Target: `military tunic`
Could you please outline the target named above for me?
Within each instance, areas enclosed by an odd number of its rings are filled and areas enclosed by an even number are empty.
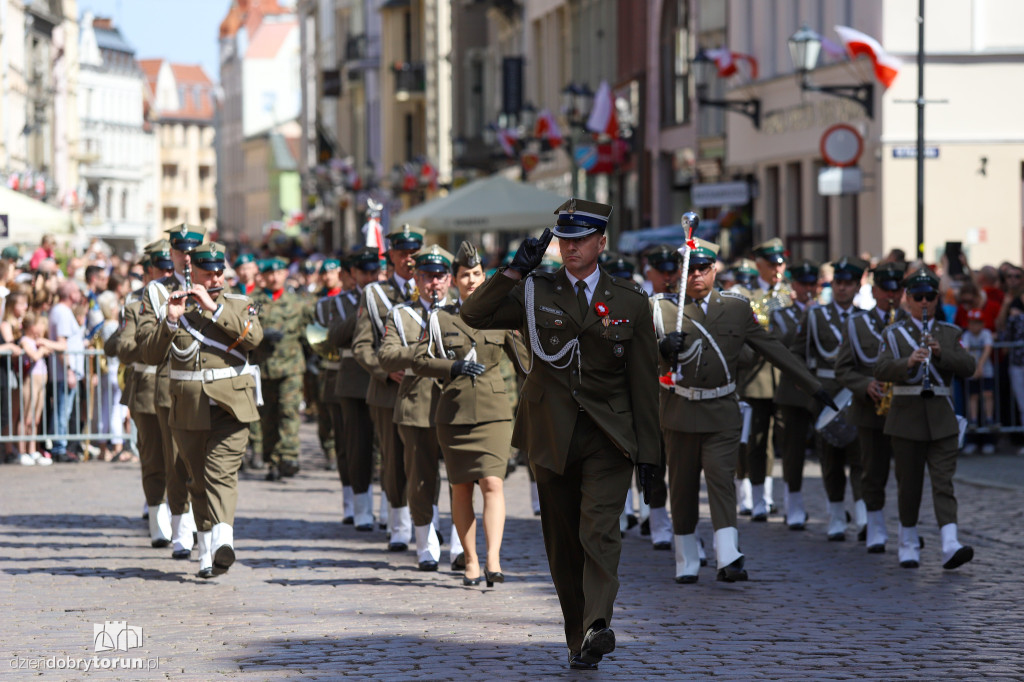
[[[935,397],[922,398],[921,388],[924,377],[924,362],[909,370],[908,359],[912,352],[923,343],[919,320],[905,319],[885,329],[880,353],[874,367],[874,377],[881,381],[894,383],[894,393],[890,410],[885,419],[884,433],[891,436],[898,493],[900,525],[909,529],[917,525],[922,493],[924,472],[926,464],[931,482],[935,516],[940,527],[957,522],[957,504],[953,486],[958,450],[958,421],[953,407],[950,388],[954,377],[966,378],[975,371],[976,362],[974,358],[961,344],[962,329],[950,324],[932,321],[930,325],[931,335],[941,345],[941,353],[932,357],[930,375]]]
[[[276,330],[284,335],[275,343],[265,339],[256,353],[262,377],[264,405],[260,408],[263,458],[271,465],[281,469],[282,474],[293,473],[298,468],[300,409],[303,393],[303,379],[305,364],[301,342],[302,328],[301,302],[297,295],[286,290],[276,293],[263,290],[253,297],[263,331]]]
[[[801,493],[808,433],[814,421],[814,411],[816,406],[810,396],[798,389],[794,380],[788,375],[782,375],[779,379],[774,401],[778,408],[779,420],[783,426],[781,442],[783,475],[787,493]],[[772,314],[772,328],[775,334],[787,348],[792,348],[805,311],[814,303],[801,304],[795,300],[791,306],[776,310]]]
[[[499,271],[462,303],[461,318],[475,329],[520,329],[534,350],[513,430],[512,444],[528,453],[537,482],[546,553],[564,617],[566,638],[570,651],[580,651],[586,628],[601,620],[609,627],[618,586],[617,568],[621,549],[620,519],[635,462],[657,466],[663,460],[658,436],[657,397],[651,389],[657,382],[657,353],[650,304],[637,284],[601,273],[584,313],[564,268],[554,273],[534,272],[520,284]]]
[[[353,338],[359,315],[360,291],[347,291],[337,297],[338,314],[332,318],[328,336],[329,343],[339,349],[340,357],[336,382],[325,386],[325,393],[330,391],[331,399],[338,401],[344,428],[336,439],[337,450],[344,453],[345,467],[339,466],[339,474],[344,470],[343,485],[351,485],[356,495],[367,492],[371,484],[373,468],[373,425],[366,398],[371,376],[356,362],[352,348]]]

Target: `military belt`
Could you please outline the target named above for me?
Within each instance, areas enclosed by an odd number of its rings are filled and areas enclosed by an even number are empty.
[[[332,370],[336,370],[340,369],[340,361],[325,360],[321,359],[320,365],[322,369]]]
[[[209,383],[213,381],[231,378],[245,374],[244,367],[226,367],[224,368],[209,369],[197,371],[179,370],[171,369],[169,373],[170,379],[178,381],[200,381],[204,383]]]
[[[707,389],[677,386],[671,387],[666,387],[683,397],[692,400],[709,400],[731,395],[736,389],[736,382],[730,382],[729,384],[715,388],[707,388]]]
[[[918,396],[922,393],[922,388],[919,384],[912,386],[893,386],[893,396]],[[935,396],[951,396],[951,391],[949,387],[943,386],[934,386],[932,389]]]
[[[831,379],[835,379],[836,375],[834,369],[821,368],[816,370],[816,376],[820,378]]]
[[[132,368],[134,372],[143,374],[152,375],[157,374],[158,368],[156,365],[148,365],[140,362],[136,362],[132,364]]]

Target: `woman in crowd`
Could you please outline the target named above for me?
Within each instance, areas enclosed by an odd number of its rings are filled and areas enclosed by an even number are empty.
[[[21,400],[20,394],[22,374],[22,349],[18,342],[21,336],[22,321],[28,310],[28,297],[24,290],[17,288],[7,295],[2,321],[0,321],[0,403],[0,413],[2,424],[2,435],[7,436],[16,435],[21,418],[20,406]],[[27,455],[24,442],[17,442],[18,459],[23,464],[34,464],[33,458]]]
[[[104,461],[131,461],[131,454],[122,450],[123,414],[124,407],[121,403],[121,391],[118,381],[119,361],[117,356],[101,355],[99,365],[99,398],[100,406],[98,424],[98,433],[111,434],[111,439],[102,441],[100,457]],[[102,293],[98,298],[98,304],[104,320],[97,335],[99,347],[119,329],[120,302],[117,294],[109,290]]]
[[[435,414],[438,439],[442,450],[452,493],[452,517],[465,554],[464,585],[478,585],[483,577],[489,587],[504,580],[500,562],[500,552],[505,520],[504,478],[509,457],[512,431],[512,412],[499,366],[502,353],[514,356],[515,350],[511,331],[477,331],[460,320],[458,310],[462,303],[485,279],[480,258],[474,245],[463,242],[453,264],[454,280],[460,295],[458,306],[432,310],[428,319],[427,338],[420,342],[413,365],[415,375],[433,377],[440,382],[442,389]],[[485,568],[482,573],[476,546],[476,518],[473,506],[474,485],[479,485],[483,495],[483,521],[487,550]]]

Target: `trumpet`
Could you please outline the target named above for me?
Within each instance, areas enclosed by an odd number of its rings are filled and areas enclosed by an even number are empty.
[[[931,352],[930,344],[932,337],[928,331],[924,331],[922,335],[922,347],[928,348],[928,354],[922,365],[924,373],[921,384],[921,397],[927,399],[934,397],[935,393],[932,385],[930,369],[931,359]],[[928,330],[928,308],[926,303],[923,307],[922,318],[922,326],[924,330]]]
[[[884,383],[885,389],[882,397],[876,407],[876,414],[880,416],[887,415],[891,407],[894,391],[894,384],[891,382]],[[896,314],[896,304],[890,303],[890,309],[888,319],[888,326],[894,325]]]

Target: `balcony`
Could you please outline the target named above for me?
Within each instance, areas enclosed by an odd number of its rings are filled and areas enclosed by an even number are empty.
[[[422,95],[425,91],[425,65],[421,62],[401,62],[393,64],[392,69],[395,79],[395,96],[400,101],[405,101],[414,95]]]

